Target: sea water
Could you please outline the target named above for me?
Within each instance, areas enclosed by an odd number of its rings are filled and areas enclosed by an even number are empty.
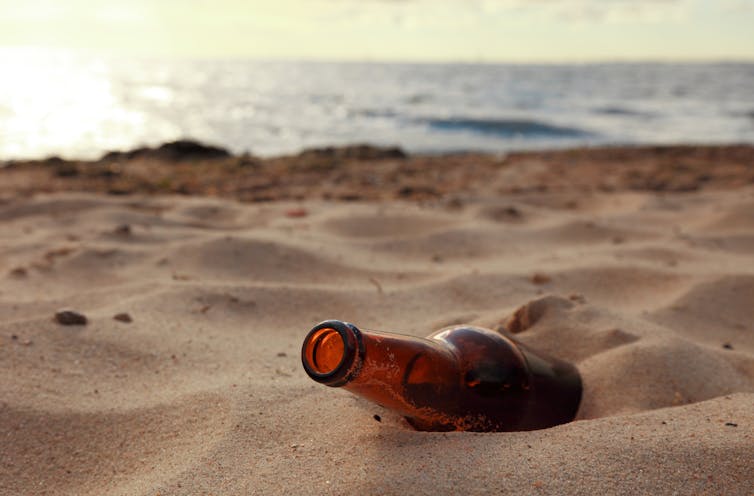
[[[299,152],[304,148],[359,143],[399,146],[410,152],[440,153],[464,151],[501,151],[615,144],[754,143],[754,63],[615,63],[560,65],[357,63],[227,60],[176,60],[113,58],[17,50],[0,50],[0,159],[37,158],[56,155],[68,158],[96,158],[110,150],[123,150],[188,137],[242,152],[265,156]]]

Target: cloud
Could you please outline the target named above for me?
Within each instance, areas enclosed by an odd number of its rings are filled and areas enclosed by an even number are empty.
[[[720,0],[722,6],[725,10],[729,12],[740,13],[751,13],[754,9],[754,0]]]
[[[541,5],[548,4],[555,14],[569,20],[578,21],[628,22],[659,22],[679,19],[685,16],[691,2],[687,0],[555,0],[540,0],[533,2]]]
[[[327,3],[353,6],[357,4],[356,9],[373,9],[378,6],[404,13],[421,9],[428,18],[435,12],[449,9],[487,15],[501,15],[512,13],[554,17],[564,21],[604,21],[609,22],[634,21],[654,22],[677,19],[685,15],[692,0],[323,0]],[[752,0],[724,0],[730,2],[735,2],[740,8],[741,4],[751,4]]]

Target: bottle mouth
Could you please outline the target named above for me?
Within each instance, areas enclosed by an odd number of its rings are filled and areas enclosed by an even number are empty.
[[[302,346],[302,364],[308,375],[315,381],[334,387],[341,386],[347,382],[357,373],[360,366],[363,349],[361,334],[357,328],[351,324],[335,320],[329,320],[316,325],[307,335]]]

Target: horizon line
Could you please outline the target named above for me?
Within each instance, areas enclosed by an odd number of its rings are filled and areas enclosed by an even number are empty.
[[[405,57],[364,56],[358,57],[349,56],[343,57],[312,55],[283,55],[235,54],[198,54],[158,52],[152,53],[134,53],[115,51],[107,52],[91,48],[56,47],[29,45],[0,45],[0,56],[5,52],[36,52],[47,55],[56,55],[65,54],[73,56],[99,57],[109,59],[147,59],[194,61],[200,62],[213,61],[283,62],[290,63],[367,63],[399,65],[403,64],[420,65],[579,65],[620,64],[754,64],[754,57],[722,55],[697,57],[667,56],[650,56],[644,57],[622,56],[584,58],[484,58],[478,57],[456,58],[429,57],[425,58]]]

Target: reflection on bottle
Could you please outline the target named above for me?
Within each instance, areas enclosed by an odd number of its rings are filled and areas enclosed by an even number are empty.
[[[431,431],[467,430],[472,431],[511,431],[541,429],[572,421],[575,416],[581,399],[582,387],[579,373],[573,365],[535,352],[505,335],[482,328],[458,326],[441,330],[424,339],[399,334],[360,330],[350,323],[332,320],[315,326],[305,338],[302,349],[302,363],[308,375],[317,382],[333,387],[341,387],[401,414],[417,429]]]

